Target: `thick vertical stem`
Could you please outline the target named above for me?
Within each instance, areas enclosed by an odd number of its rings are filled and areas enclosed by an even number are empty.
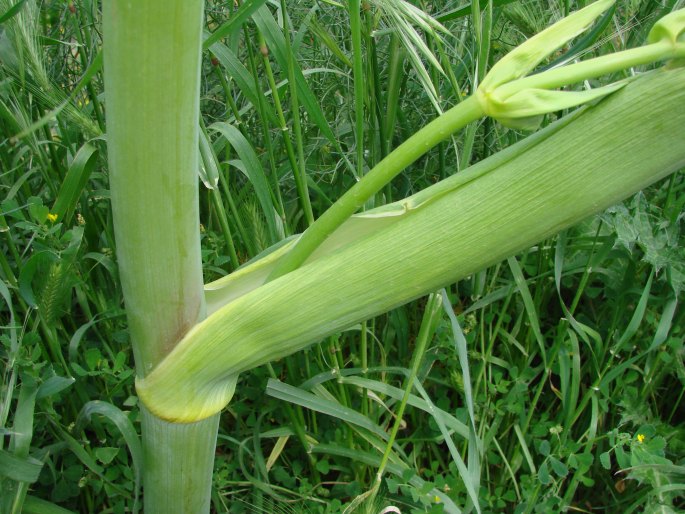
[[[119,267],[138,376],[143,378],[167,355],[188,330],[205,316],[199,232],[198,187],[198,124],[203,2],[199,0],[150,0],[143,2],[108,0],[104,2],[104,46],[107,126],[111,196]],[[179,425],[167,423],[143,411],[143,439],[145,460],[144,491],[146,513],[208,513],[218,415],[195,424]]]
[[[167,354],[184,333],[203,316],[203,290],[200,254],[198,198],[198,138],[200,35],[203,3],[196,0],[154,0],[143,2],[109,0],[104,3],[104,44],[108,153],[110,168],[110,184],[118,262],[136,360],[137,373],[144,376]]]
[[[144,493],[145,513],[158,513],[199,514],[209,512],[214,457],[218,427],[219,414],[195,423],[181,424],[169,423],[161,420],[141,406],[144,441],[143,449],[145,470]]]

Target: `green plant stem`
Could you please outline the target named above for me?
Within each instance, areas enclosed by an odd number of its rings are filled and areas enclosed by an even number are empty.
[[[362,52],[360,7],[360,0],[350,0],[349,5],[349,12],[353,60],[354,103],[355,109],[355,130],[357,177],[362,178],[364,171],[364,74]]]
[[[307,181],[302,132],[299,109],[299,105],[295,75],[294,63],[295,55],[293,54],[288,24],[288,18],[286,6],[286,0],[281,0],[281,12],[283,24],[283,31],[287,60],[287,68],[288,82],[290,90],[291,108],[293,120],[293,130],[296,144],[298,159],[298,164],[293,170],[298,193],[308,227],[314,223],[313,213],[309,196]]]
[[[273,144],[271,139],[269,118],[267,112],[265,95],[261,88],[261,84],[257,70],[256,61],[252,47],[248,44],[248,54],[251,73],[254,81],[255,87],[259,94],[257,94],[257,111],[261,119],[261,123],[264,145],[268,154],[273,184],[273,190],[277,198],[277,203],[279,211],[286,233],[288,233],[288,226],[284,204],[281,193],[278,172],[275,157],[276,153],[273,148]],[[272,90],[272,95],[277,99],[278,92]],[[246,26],[243,32],[247,40],[248,34]],[[261,38],[261,34],[257,28],[258,37]],[[248,134],[242,134],[249,140]],[[288,138],[288,135],[284,133],[284,138]],[[285,144],[290,143],[289,138]],[[268,48],[265,46],[267,53]],[[268,62],[268,55],[266,59]]]
[[[226,175],[225,180],[219,182],[223,184],[222,188],[225,198],[228,203],[229,210],[232,216],[232,220],[242,240],[248,255],[254,255],[258,252],[255,247],[254,240],[249,235],[241,218],[241,216],[233,196],[229,182],[230,178],[230,173]]]
[[[90,80],[86,86],[88,94],[93,105],[93,111],[95,114],[98,126],[101,131],[105,132],[105,121],[102,114],[102,109],[92,82]],[[91,48],[89,40],[84,43],[84,38],[82,29],[80,24],[75,18],[76,31],[77,38],[83,47]],[[83,71],[85,71],[89,65],[85,51],[79,51],[79,57]]]
[[[438,293],[433,293],[429,297],[424,313],[412,359],[412,363],[409,374],[406,378],[403,389],[404,393],[398,409],[395,415],[395,421],[391,430],[383,456],[376,475],[376,485],[380,485],[391,451],[402,421],[405,409],[425,353],[427,345],[433,335],[436,324],[442,311],[442,296]]]
[[[367,13],[367,43],[370,48],[370,65],[371,83],[369,87],[370,94],[373,98],[373,111],[375,118],[376,129],[378,133],[378,138],[373,138],[378,144],[373,146],[378,149],[376,154],[371,162],[374,163],[379,156],[381,160],[388,154],[385,150],[386,143],[385,124],[384,115],[386,111],[384,107],[383,98],[381,91],[381,82],[379,78],[381,75],[381,68],[378,61],[378,54],[376,41],[371,34],[373,30],[373,17],[371,13]]]
[[[236,251],[226,214],[221,198],[220,194],[218,189],[215,188],[210,191],[211,201],[216,213],[225,241],[228,246],[229,254],[232,267],[235,271],[240,265],[240,263]]]
[[[43,126],[41,130],[44,134],[45,140],[49,142],[47,150],[47,155],[43,151],[43,160],[47,166],[44,176],[48,177],[47,170],[52,169],[55,175],[53,179],[48,182],[48,186],[51,190],[51,193],[55,196],[57,196],[57,188],[56,184],[60,183],[64,176],[64,172],[58,168],[60,161],[57,156],[55,151],[53,138],[48,126]]]
[[[484,113],[475,97],[470,97],[425,126],[400,145],[351,188],[312,225],[302,236],[296,245],[271,274],[268,279],[270,281],[297,269],[328,236],[361,207],[371,197],[378,192],[399,173],[436,145],[467,124],[481,117]]]
[[[211,201],[225,241],[228,247],[232,266],[234,270],[240,266],[235,247],[227,216],[221,198],[217,183],[211,185],[210,193]],[[213,175],[217,182],[220,181],[220,174],[218,160],[205,126],[204,121],[200,117],[200,128],[201,132],[200,143],[200,155],[206,171],[208,175]]]
[[[3,280],[5,280],[13,287],[17,287],[17,282],[16,278],[7,258],[6,252],[0,252],[0,268],[2,268],[3,276]],[[0,216],[0,226],[4,223],[4,219],[3,221]],[[11,237],[7,237],[8,240],[11,240]],[[9,229],[5,232],[9,233]]]
[[[144,439],[143,450],[145,495],[145,513],[178,513],[189,514],[209,512],[215,447],[220,415],[216,415],[195,423],[183,424],[174,424],[160,420],[142,406],[141,410]],[[175,489],[169,490],[171,483]]]
[[[46,323],[44,319],[39,314],[40,329],[48,350],[49,354],[54,362],[59,362],[65,374],[69,376],[71,372],[69,367],[67,364],[61,349],[60,342],[55,328],[53,325]]]
[[[483,38],[482,27],[481,10],[480,1],[472,1],[470,6],[471,8],[471,17],[476,43],[476,50],[475,54],[480,57],[481,53],[482,41]],[[475,79],[477,84],[483,77],[479,75],[476,69],[476,75]]]
[[[227,102],[235,119],[235,125],[247,139],[247,134],[245,134],[245,125],[238,108],[233,97],[230,85],[219,66],[219,65],[214,66],[214,71],[221,84]],[[215,57],[211,58],[215,60]]]
[[[478,84],[486,75],[490,46],[490,41],[492,22],[492,1],[488,2],[485,8],[485,12],[480,11],[479,2],[472,2],[472,13],[474,20],[474,30],[476,33],[477,47],[478,53],[476,75]],[[484,13],[484,21],[482,18]],[[479,23],[475,23],[476,19]]]
[[[268,48],[262,34],[257,30],[258,41],[264,67],[276,110],[280,129],[281,130],[288,160],[292,169],[295,173],[296,181],[296,185],[298,188],[298,195],[301,191],[300,184],[296,171],[299,167],[297,156],[290,137],[290,132],[288,128],[281,102],[280,96],[272,69],[269,58]],[[270,137],[265,137],[265,141],[270,145]],[[273,168],[275,171],[275,165],[274,163]],[[269,155],[273,155],[272,151]],[[274,170],[274,177],[276,173]]]
[[[175,47],[194,44],[200,36],[202,9],[199,1],[164,3],[166,16],[155,19],[153,1],[136,7],[109,0],[104,11],[105,57],[109,71],[106,85],[108,108],[108,150],[111,170],[110,181],[117,253],[139,376],[144,376],[166,355],[176,341],[203,315],[202,274],[199,247],[199,215],[197,174],[198,150],[199,86],[199,50],[172,55],[167,48],[156,48],[168,43]],[[192,18],[179,26],[173,15]],[[142,42],[130,36],[139,30],[145,37]],[[159,269],[167,259],[170,267],[163,272]],[[149,27],[140,20],[148,15]],[[149,129],[156,130],[153,141]],[[150,275],[142,284],[140,278]],[[170,100],[176,108],[168,107]]]
[[[395,129],[403,72],[404,54],[405,50],[400,44],[399,38],[396,34],[392,34],[388,50],[390,55],[389,60],[388,83],[385,105],[386,109],[384,124],[384,131],[386,138],[382,141],[383,151],[383,158],[391,152],[393,136]]]
[[[554,89],[600,76],[609,74],[629,68],[675,58],[685,57],[685,44],[672,45],[666,42],[660,42],[599,57],[546,71],[509,82],[497,87],[497,95],[504,98],[518,91],[529,89]]]
[[[108,0],[103,3],[104,60],[106,68],[107,130],[111,199],[119,269],[138,377],[143,378],[162,361],[189,329],[205,317],[199,230],[199,196],[197,170],[199,159],[199,98],[203,2],[199,0],[153,0],[145,2],[124,2]],[[144,500],[146,514],[200,514],[208,512],[218,416],[187,425],[176,425],[165,421],[143,410]]]

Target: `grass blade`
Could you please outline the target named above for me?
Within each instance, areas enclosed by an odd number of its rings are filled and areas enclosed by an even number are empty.
[[[537,311],[522,271],[516,257],[509,257],[508,262],[516,283],[518,289],[524,303],[525,309],[533,332],[540,349],[540,354],[544,364],[545,369],[547,369],[547,359],[545,347],[545,341],[540,329],[540,324]]]
[[[240,29],[243,23],[260,7],[267,1],[265,0],[245,0],[235,12],[233,12],[228,21],[227,21],[218,28],[209,36],[203,41],[203,49],[208,49],[209,48],[221,39]]]
[[[281,30],[266,6],[262,6],[253,14],[253,18],[267,42],[269,50],[274,56],[282,70],[288,70],[288,64],[294,57],[289,57],[286,51],[285,39]],[[312,120],[331,143],[338,147],[339,143],[328,123],[314,94],[308,85],[299,66],[294,66],[295,85],[299,99]]]
[[[4,13],[0,17],[0,24],[5,22],[20,12],[26,0],[19,0],[14,4]]]
[[[263,168],[253,148],[247,140],[238,129],[224,122],[219,122],[210,126],[209,128],[218,132],[225,138],[234,149],[240,158],[244,165],[246,174],[252,185],[264,214],[272,243],[274,243],[280,240],[279,233],[276,222],[278,215],[271,200],[272,194]]]
[[[59,193],[52,208],[52,213],[57,215],[57,221],[69,225],[78,201],[97,162],[98,152],[96,148],[89,143],[85,143],[78,151],[74,159],[60,188]]]
[[[269,379],[267,385],[266,394],[275,398],[295,404],[314,411],[322,413],[368,430],[382,439],[387,440],[387,434],[379,426],[372,422],[366,417],[354,410],[320,397],[296,387],[294,387],[274,379]]]
[[[23,514],[75,514],[74,512],[61,507],[51,502],[29,495],[26,498],[23,505]]]

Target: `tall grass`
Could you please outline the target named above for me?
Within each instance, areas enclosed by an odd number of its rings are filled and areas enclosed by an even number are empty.
[[[391,507],[403,512],[447,512],[451,506],[485,512],[556,512],[562,509],[665,512],[683,509],[683,313],[679,301],[685,280],[685,259],[682,250],[683,175],[681,170],[630,199],[445,288],[445,294],[412,302],[325,337],[313,346],[241,375],[236,396],[221,416],[206,423],[219,425],[209,509],[218,512],[380,512]],[[138,284],[126,283],[121,231],[140,226],[142,239],[182,236],[171,204],[149,190],[136,191],[144,208],[163,215],[170,224],[152,226],[143,212],[118,222],[104,138],[112,133],[109,63],[101,69],[102,15],[98,2],[26,2],[0,2],[0,276],[3,386],[0,401],[0,492],[3,512],[139,512],[143,470],[160,451],[139,440],[142,422],[151,432],[159,423],[142,410],[134,385],[133,339],[138,338],[127,297],[128,323],[121,297]],[[201,140],[189,149],[188,177],[200,171],[199,221],[186,229],[200,239],[194,289],[228,274],[274,244],[305,229],[364,175],[417,130],[470,95],[507,51],[578,6],[571,2],[491,2],[462,6],[386,0],[338,5],[334,2],[205,2],[205,43],[199,68],[201,125],[188,121]],[[469,123],[461,134],[450,137],[364,201],[366,209],[406,197],[529,136],[488,118]],[[618,3],[588,31],[541,65],[595,56],[643,44],[654,21],[682,4]],[[645,71],[651,66],[634,66],[575,87],[592,89]],[[142,32],[163,23],[164,7],[139,20]],[[144,73],[141,48],[132,48],[123,64]],[[653,117],[649,137],[662,144],[671,138]],[[171,288],[172,264],[153,269],[159,281]],[[376,285],[354,304],[385,295],[390,283]],[[142,154],[172,155],[177,149],[168,137],[169,147],[142,148]],[[450,266],[450,250],[439,251],[433,267]],[[172,292],[146,299],[146,305],[174,301]],[[543,127],[568,113],[562,108],[543,117]],[[173,114],[163,105],[154,107],[156,123]],[[142,142],[143,125],[121,128]],[[283,313],[293,299],[285,294],[280,301]],[[461,221],[446,215],[446,231]],[[155,338],[165,322],[148,327]],[[368,267],[363,251],[353,258]],[[294,296],[304,281],[289,285]],[[205,291],[210,312],[213,292]]]

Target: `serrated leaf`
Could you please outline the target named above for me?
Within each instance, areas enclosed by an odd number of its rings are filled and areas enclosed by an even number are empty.
[[[546,460],[540,467],[538,471],[538,479],[542,485],[547,485],[551,483],[551,479]]]
[[[615,455],[618,466],[622,469],[625,469],[631,466],[630,461],[623,448],[622,445],[616,447],[615,451]]]
[[[551,446],[549,442],[550,441],[544,440],[540,442],[539,449],[540,454],[546,457],[550,454]]]
[[[109,447],[99,447],[94,450],[95,455],[98,461],[104,464],[108,464],[112,462],[119,452],[119,448]]]
[[[594,461],[594,456],[589,453],[579,453],[570,455],[568,463],[569,466],[582,472],[588,471],[592,465]]]
[[[562,478],[566,477],[569,472],[568,467],[562,462],[554,457],[550,457],[550,462],[552,469],[556,475]]]
[[[33,196],[28,199],[28,211],[31,218],[37,223],[41,224],[45,222],[49,213],[48,207],[43,205],[43,202],[41,198]]]
[[[330,466],[327,460],[319,460],[316,464],[316,468],[319,472],[320,473],[325,475],[325,474],[329,473],[330,469]]]

